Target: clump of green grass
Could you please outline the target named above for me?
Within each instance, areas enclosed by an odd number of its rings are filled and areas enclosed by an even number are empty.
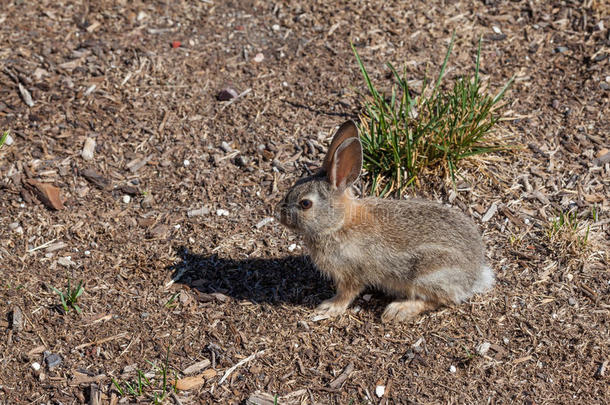
[[[132,399],[147,398],[152,404],[159,405],[164,403],[175,388],[173,386],[168,378],[171,371],[169,365],[170,347],[168,346],[165,362],[160,367],[147,360],[155,372],[155,376],[149,379],[142,370],[136,370],[137,374],[135,380],[129,381],[126,380],[121,382],[111,377],[112,384],[120,397],[132,397]],[[176,374],[174,371],[174,381],[176,381]],[[155,379],[160,380],[158,383],[155,383]]]
[[[76,287],[77,288],[71,288],[71,281],[69,277],[67,283],[67,288],[65,292],[58,289],[54,287],[50,287],[59,295],[61,301],[61,305],[65,312],[69,312],[71,308],[74,308],[79,315],[82,311],[77,303],[78,299],[84,292],[83,283],[82,279]]]
[[[479,41],[474,76],[456,79],[450,92],[442,92],[440,88],[455,39],[454,33],[437,79],[432,83],[424,76],[421,95],[413,97],[408,83],[406,67],[401,76],[391,63],[387,64],[395,80],[389,98],[380,93],[372,82],[366,69],[352,43],[352,48],[370,94],[365,101],[360,127],[364,158],[364,168],[371,178],[372,193],[380,195],[397,192],[402,194],[407,187],[417,183],[418,178],[425,169],[441,166],[448,172],[454,182],[459,162],[466,158],[502,149],[500,145],[490,144],[488,135],[499,119],[497,110],[506,91],[512,82],[512,77],[494,97],[482,91],[479,74],[481,42]]]
[[[557,252],[568,253],[577,256],[586,252],[590,246],[590,223],[575,211],[559,212],[556,217],[552,218],[547,227],[546,235],[551,247]],[[590,211],[593,222],[597,221],[597,211],[595,207]]]
[[[7,131],[4,131],[2,135],[0,137],[0,148],[4,145],[8,137],[9,133],[8,129]]]

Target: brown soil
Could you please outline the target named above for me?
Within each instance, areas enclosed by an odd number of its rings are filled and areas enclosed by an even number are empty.
[[[0,148],[0,295],[3,305],[0,321],[0,403],[70,404],[90,401],[98,389],[104,404],[120,399],[110,379],[133,382],[137,369],[147,373],[164,362],[168,347],[170,376],[180,378],[187,367],[206,358],[211,361],[204,383],[167,398],[167,403],[241,403],[258,390],[295,403],[609,403],[610,335],[609,225],[610,164],[596,159],[609,149],[610,9],[604,1],[525,1],[341,2],[307,2],[135,1],[57,2],[3,1],[0,13],[0,130],[10,129],[14,144]],[[389,299],[379,292],[357,299],[348,314],[332,320],[310,321],[311,308],[332,294],[332,286],[311,267],[299,240],[273,221],[256,227],[296,177],[318,164],[336,125],[359,114],[365,88],[349,44],[353,41],[373,77],[383,89],[390,85],[386,62],[405,66],[414,82],[438,71],[453,29],[458,34],[447,79],[472,73],[477,39],[482,36],[482,75],[494,92],[514,74],[516,78],[504,108],[507,117],[496,134],[519,148],[465,164],[455,194],[448,181],[429,175],[415,193],[455,204],[475,218],[484,233],[498,281],[496,289],[463,305],[441,309],[401,325],[381,324],[380,315]],[[578,212],[580,226],[590,225],[587,247],[568,246],[573,235],[565,228],[550,240],[546,230],[558,210]],[[68,281],[84,280],[85,293],[77,300],[83,311],[64,313],[51,286],[64,289]],[[228,85],[244,95],[232,102],[220,101],[215,96]],[[43,206],[45,186],[33,180],[58,186],[64,206],[51,195]],[[83,160],[81,153],[87,137],[97,140],[93,160]],[[61,364],[50,371],[42,358],[45,350],[61,356]],[[154,389],[145,389],[146,395],[125,397],[130,402],[149,402]],[[240,365],[220,384],[227,370],[252,354],[256,356]],[[333,383],[350,363],[354,367],[345,380]],[[498,211],[485,222],[480,221],[494,203]],[[383,397],[376,396],[376,386],[386,386]],[[210,213],[188,216],[204,206]],[[159,394],[159,374],[151,378]]]

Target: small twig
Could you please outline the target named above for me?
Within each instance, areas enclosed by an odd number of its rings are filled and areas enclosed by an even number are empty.
[[[265,350],[261,350],[261,351],[253,353],[253,354],[241,360],[233,366],[228,369],[223,376],[219,382],[218,385],[219,386],[230,376],[232,372],[236,370],[239,367],[247,363],[257,357],[261,355],[265,352]]]
[[[109,341],[121,338],[127,336],[127,332],[123,332],[114,336],[109,337],[92,342],[87,343],[79,345],[74,348],[74,350],[79,350],[83,348],[95,345],[97,345],[105,343]]]
[[[337,389],[338,388],[347,380],[354,369],[354,363],[352,362],[347,365],[339,376],[329,384],[329,387],[333,389]]]
[[[28,253],[33,253],[33,252],[38,250],[43,249],[49,246],[58,239],[53,239],[41,245],[28,250]]]

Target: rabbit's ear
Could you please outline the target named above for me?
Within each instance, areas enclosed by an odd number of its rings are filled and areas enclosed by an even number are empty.
[[[350,137],[342,142],[335,151],[330,163],[330,167],[327,173],[328,180],[333,187],[341,191],[352,185],[358,179],[362,166],[362,147],[359,138]]]
[[[324,172],[329,173],[331,168],[331,161],[333,158],[338,147],[346,140],[352,138],[358,139],[358,131],[356,126],[354,122],[349,120],[344,123],[341,126],[337,131],[334,136],[329,147],[322,166],[321,170]]]

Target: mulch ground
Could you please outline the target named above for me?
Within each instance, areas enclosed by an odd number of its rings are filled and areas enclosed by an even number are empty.
[[[167,403],[241,403],[255,393],[278,395],[281,403],[455,403],[600,404],[609,402],[610,318],[609,238],[610,8],[604,1],[548,1],[318,2],[122,1],[75,2],[45,0],[37,2],[6,1],[0,10],[0,130],[10,130],[12,144],[0,148],[0,402],[48,404],[146,402],[161,389],[160,369],[167,363],[170,378],[182,380],[191,373],[200,378],[194,386],[165,399]],[[389,298],[374,290],[358,298],[348,313],[336,319],[311,321],[312,308],[333,293],[332,285],[317,274],[298,239],[269,218],[273,206],[296,178],[319,164],[334,128],[348,118],[358,118],[365,88],[350,47],[352,40],[377,85],[386,90],[392,85],[385,62],[405,67],[414,83],[437,73],[454,29],[457,38],[447,75],[449,80],[472,72],[478,38],[482,36],[482,77],[493,92],[515,75],[496,137],[516,148],[465,163],[455,192],[446,178],[430,171],[410,193],[454,204],[473,216],[483,231],[498,284],[492,292],[398,325],[382,324],[379,317]],[[85,292],[77,301],[83,312],[64,311],[52,287],[63,289],[83,279]],[[121,395],[112,382],[134,381],[139,370],[148,375],[153,386],[141,395]],[[578,223],[549,236],[549,227],[559,211],[575,211]],[[217,94],[228,86],[241,97],[219,102]],[[92,158],[81,153],[88,137],[95,141]],[[207,359],[211,363],[193,371],[187,367]],[[584,247],[577,241],[588,226],[588,240]]]

